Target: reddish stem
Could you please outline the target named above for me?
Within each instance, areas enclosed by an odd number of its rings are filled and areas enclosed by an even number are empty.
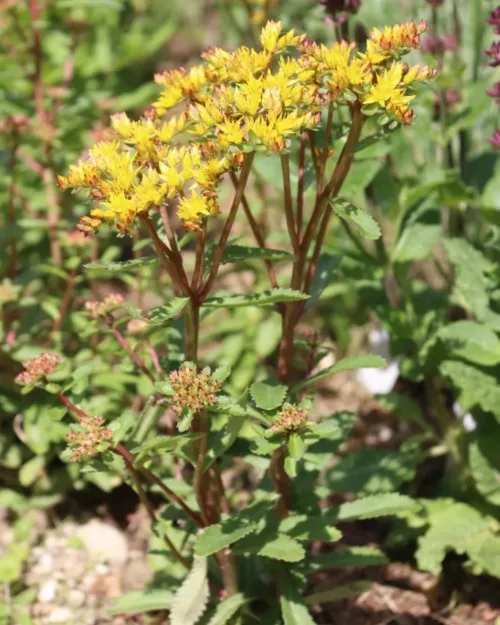
[[[122,334],[114,325],[114,318],[110,315],[106,317],[106,322],[123,349],[124,349],[132,360],[141,371],[154,383],[155,381],[155,377],[147,367],[141,358],[129,344],[125,338]]]

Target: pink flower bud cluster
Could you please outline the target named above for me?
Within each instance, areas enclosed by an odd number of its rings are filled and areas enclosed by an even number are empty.
[[[112,438],[112,432],[108,428],[104,427],[104,420],[102,416],[85,416],[80,418],[79,424],[82,429],[81,433],[73,431],[67,434],[66,438],[71,448],[72,453],[71,460],[74,462],[79,462],[87,458],[95,457],[100,451],[98,448],[100,444],[107,442]]]
[[[427,36],[422,43],[422,50],[437,57],[444,55],[445,52],[452,51],[457,49],[457,43],[455,37],[450,34],[441,36],[433,35]]]
[[[23,364],[26,370],[17,375],[15,379],[18,384],[32,386],[44,378],[55,370],[60,362],[59,356],[53,353],[43,353],[39,356],[28,360]]]
[[[174,393],[170,400],[173,410],[179,413],[185,408],[193,412],[198,412],[207,407],[215,404],[216,400],[216,394],[220,387],[220,382],[214,379],[208,371],[197,372],[194,368],[185,365],[177,371],[174,371],[169,374],[169,381]]]
[[[86,302],[85,307],[92,318],[105,317],[121,307],[125,299],[119,293],[113,293],[109,295],[101,302],[94,300]]]
[[[304,409],[294,404],[285,404],[279,413],[275,421],[269,429],[270,433],[284,433],[295,432],[303,428],[307,424],[308,418],[308,412]]]

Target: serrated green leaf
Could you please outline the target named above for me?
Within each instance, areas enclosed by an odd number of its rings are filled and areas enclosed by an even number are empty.
[[[306,303],[306,309],[311,307],[321,296],[323,292],[332,282],[334,275],[339,268],[343,257],[339,254],[332,254],[324,252],[320,254],[320,255],[313,278],[310,290],[310,298]]]
[[[195,553],[199,555],[207,556],[226,548],[252,533],[258,529],[259,522],[264,514],[272,508],[274,499],[257,502],[249,506],[244,510],[233,514],[230,518],[224,520],[218,524],[209,526],[198,538],[195,544]]]
[[[208,308],[240,308],[253,306],[257,307],[266,306],[271,306],[277,303],[286,302],[299,301],[308,299],[309,295],[292,289],[282,288],[277,288],[267,291],[251,295],[233,294],[217,294],[206,299],[203,305]]]
[[[282,520],[279,526],[279,531],[297,540],[304,541],[312,540],[333,542],[341,539],[342,533],[335,527],[329,526],[323,515],[315,516],[309,516],[305,515],[291,515]]]
[[[191,433],[175,436],[157,436],[152,440],[142,444],[132,449],[131,452],[135,455],[137,455],[137,460],[139,461],[150,452],[155,451],[171,451],[177,448],[182,447],[192,441],[200,438],[202,434],[196,433]]]
[[[316,625],[303,599],[300,595],[296,588],[295,581],[289,574],[284,573],[281,577],[281,594],[280,598],[281,614],[283,619],[284,625]]]
[[[485,515],[467,504],[450,500],[433,500],[427,507],[429,528],[427,532],[419,538],[416,557],[419,568],[433,573],[438,574],[447,551],[452,550],[459,554],[465,554],[470,558],[476,573],[485,573],[498,577],[500,576],[500,538],[492,529],[495,525],[494,519]]]
[[[348,567],[358,567],[363,568],[369,566],[381,566],[387,564],[388,560],[384,553],[378,549],[373,547],[350,547],[311,557],[303,567],[307,574],[323,570],[336,569],[342,569]]]
[[[330,202],[334,211],[340,218],[352,223],[358,232],[365,238],[371,240],[375,240],[379,238],[381,234],[380,227],[373,217],[369,213],[346,200],[341,198],[336,198]]]
[[[229,622],[243,605],[249,601],[242,593],[237,593],[219,603],[214,614],[208,623],[208,625],[227,625]]]
[[[84,268],[91,270],[102,270],[114,273],[126,272],[137,268],[154,264],[158,262],[157,256],[146,256],[148,257],[143,257],[126,261],[116,262],[102,262],[98,261],[85,264]]]
[[[138,311],[138,309],[133,309],[129,307],[128,308],[129,313],[133,316],[141,319],[145,321],[149,324],[162,324],[172,319],[177,316],[182,312],[189,301],[189,298],[180,297],[176,297],[166,304],[146,311]]]
[[[448,258],[455,270],[455,277],[453,295],[454,299],[459,305],[475,314],[480,320],[487,314],[489,302],[488,283],[485,274],[493,269],[493,265],[486,259],[482,253],[464,239],[444,239],[443,244]]]
[[[486,425],[481,422],[479,429],[469,446],[469,466],[477,489],[486,500],[493,505],[500,506],[500,456],[498,452],[498,442],[500,439],[500,426],[496,423],[489,423]]]
[[[370,494],[395,491],[402,483],[408,481],[414,477],[418,465],[422,458],[422,451],[415,447],[407,451],[402,448],[398,450],[372,449],[362,449],[346,456],[327,473],[327,483],[335,492],[350,492],[362,494]]]
[[[262,260],[279,261],[294,261],[296,257],[292,254],[283,250],[269,249],[265,249],[258,247],[250,247],[233,244],[227,246],[222,257],[222,264],[239,262],[258,259]]]
[[[282,385],[272,385],[261,382],[257,382],[251,385],[250,390],[251,395],[257,407],[263,410],[274,410],[282,405],[289,387]]]
[[[360,594],[368,590],[372,587],[372,581],[356,581],[340,586],[306,596],[304,600],[307,605],[312,605],[336,602],[340,600],[352,597]]]
[[[326,516],[329,522],[335,522],[377,518],[385,516],[390,516],[402,514],[420,507],[416,501],[407,496],[396,493],[385,493],[357,499],[352,502],[347,502],[328,512]]]
[[[111,615],[127,613],[140,613],[157,610],[168,610],[170,606],[173,597],[173,593],[168,590],[145,589],[145,590],[134,591],[128,592],[119,597],[114,599],[109,609]]]
[[[251,553],[262,556],[287,562],[298,562],[304,559],[306,553],[300,543],[286,535],[271,531],[267,530],[257,535],[250,536],[241,541],[237,546],[235,550],[236,553]]]
[[[500,363],[500,340],[494,331],[485,325],[469,320],[463,320],[441,327],[437,334],[438,338],[443,341],[453,354],[470,362],[486,366],[494,366]]]
[[[171,603],[170,620],[170,625],[195,625],[206,610],[209,596],[209,589],[207,575],[207,558],[202,556],[196,555],[194,558],[192,568],[184,581],[176,593]]]
[[[440,366],[440,370],[443,376],[449,379],[459,391],[458,401],[461,407],[464,411],[468,411],[474,406],[478,406],[494,415],[500,422],[500,389],[496,376],[487,374],[475,367],[458,361],[445,361]]]
[[[324,369],[316,374],[294,385],[291,390],[295,392],[305,387],[315,383],[322,379],[340,372],[348,370],[354,370],[362,368],[382,368],[387,366],[387,362],[381,357],[377,355],[368,354],[362,355],[348,357],[340,360],[332,366]]]

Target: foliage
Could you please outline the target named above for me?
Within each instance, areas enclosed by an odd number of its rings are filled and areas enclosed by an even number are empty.
[[[0,23],[12,52],[5,57],[2,131],[6,140],[0,164],[10,185],[0,193],[5,208],[1,234],[7,254],[2,257],[0,379],[1,469],[15,484],[0,495],[15,518],[13,540],[0,557],[0,580],[14,591],[9,609],[0,619],[29,623],[21,580],[28,552],[30,507],[48,506],[91,483],[106,493],[122,482],[136,491],[151,523],[150,549],[157,573],[148,587],[117,599],[112,613],[168,611],[172,624],[314,623],[318,606],[365,591],[365,582],[318,590],[317,571],[385,565],[389,558],[379,547],[343,543],[344,525],[396,516],[420,569],[440,575],[447,552],[461,555],[468,572],[499,577],[500,304],[498,284],[498,169],[491,132],[495,114],[480,45],[488,45],[487,12],[476,3],[466,3],[469,30],[461,28],[461,14],[444,3],[422,3],[412,13],[383,0],[375,13],[369,3],[318,3],[307,12],[297,3],[242,1],[218,6],[223,44],[203,52],[201,63],[155,73],[156,85],[149,83],[165,44],[177,27],[180,15],[155,2],[30,3],[8,5]],[[319,398],[338,381],[354,380],[359,370],[384,370],[396,366],[399,379],[394,391],[376,396],[377,410],[391,426],[390,440],[353,440],[364,414],[324,408]],[[382,327],[390,338],[386,354],[368,353],[366,335]],[[439,479],[422,493],[419,475],[440,462]],[[403,24],[384,28],[378,20],[383,13],[399,15]],[[15,489],[31,493],[30,505]]]

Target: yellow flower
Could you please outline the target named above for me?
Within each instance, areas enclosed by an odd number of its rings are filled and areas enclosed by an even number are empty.
[[[272,53],[280,51],[289,46],[297,46],[300,41],[305,37],[302,36],[296,36],[293,29],[280,37],[283,27],[281,22],[277,22],[269,21],[261,31],[260,41],[264,49]]]
[[[390,99],[400,94],[401,90],[399,87],[402,80],[403,70],[402,64],[398,63],[393,63],[391,67],[377,76],[375,84],[371,88],[368,94],[363,99],[363,104],[379,104],[383,106]]]
[[[212,215],[217,213],[217,205],[214,199],[200,196],[192,189],[189,196],[181,199],[178,206],[177,213],[180,219],[184,222],[185,226],[192,229],[196,229],[202,218]]]

